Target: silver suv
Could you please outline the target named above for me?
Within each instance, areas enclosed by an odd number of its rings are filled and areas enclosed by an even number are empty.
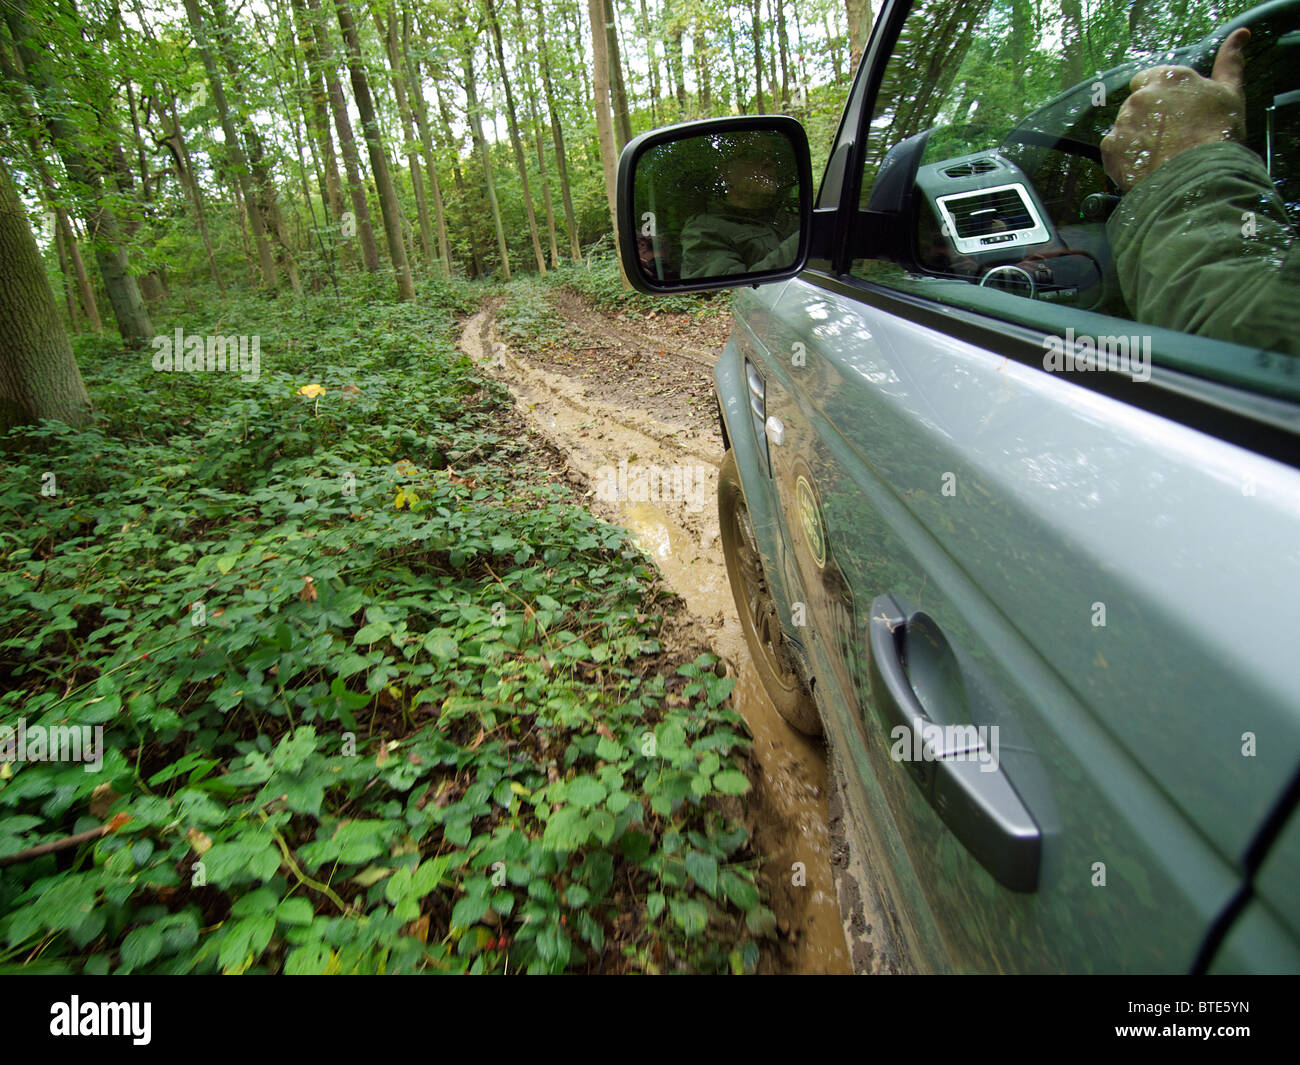
[[[750,652],[777,707],[800,730],[826,733],[861,881],[860,967],[879,971],[1300,972],[1300,447],[1300,139],[1300,2],[1027,5],[989,0],[893,0],[880,12],[814,198],[807,138],[795,119],[760,115],[691,123],[643,134],[624,149],[619,176],[619,246],[630,281],[648,293],[743,286],[714,376],[726,447],[719,492],[724,549]]]

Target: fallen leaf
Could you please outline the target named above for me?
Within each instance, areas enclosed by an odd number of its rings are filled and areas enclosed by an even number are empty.
[[[212,847],[213,843],[212,839],[204,833],[193,827],[187,830],[187,837],[196,853],[201,857]]]
[[[90,814],[96,818],[102,820],[106,817],[110,808],[115,800],[121,797],[112,787],[110,783],[105,782],[99,785],[93,789],[90,805]]]

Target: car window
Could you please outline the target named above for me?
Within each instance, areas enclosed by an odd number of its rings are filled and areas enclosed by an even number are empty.
[[[1294,228],[1300,221],[1300,2],[1251,3],[1207,0],[921,0],[913,6],[892,49],[869,120],[851,273],[854,277],[1044,330],[1044,369],[1118,369],[1146,381],[1154,363],[1288,399],[1300,399],[1300,254]],[[1229,43],[1213,80],[1222,41],[1243,24],[1251,31]],[[1240,79],[1233,77],[1233,52],[1240,54]]]

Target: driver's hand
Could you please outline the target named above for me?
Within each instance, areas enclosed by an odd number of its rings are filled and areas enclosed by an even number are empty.
[[[1104,137],[1100,145],[1105,171],[1123,192],[1129,190],[1170,159],[1183,152],[1200,145],[1244,138],[1245,101],[1242,85],[1245,44],[1250,40],[1250,31],[1242,27],[1228,36],[1219,48],[1210,79],[1185,66],[1157,66],[1137,73],[1130,82],[1131,93],[1120,109],[1113,129]]]

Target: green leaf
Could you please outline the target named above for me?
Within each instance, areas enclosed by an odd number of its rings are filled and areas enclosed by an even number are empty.
[[[162,935],[156,922],[134,929],[123,939],[120,951],[121,964],[132,971],[150,962],[161,952],[163,945]]]
[[[691,849],[686,855],[685,864],[687,873],[695,883],[711,896],[716,896],[718,885],[718,867],[716,859],[711,856]]]
[[[549,849],[564,851],[572,851],[586,843],[590,836],[582,811],[575,806],[564,806],[551,815],[543,834],[543,845]]]
[[[486,896],[467,896],[460,899],[453,908],[450,924],[452,928],[463,928],[474,924],[481,920],[488,910],[490,905],[490,899]]]
[[[674,920],[683,930],[688,937],[696,936],[704,931],[708,923],[708,910],[704,903],[696,899],[690,898],[683,899],[673,898],[669,903],[669,909]]]
[[[565,793],[568,800],[581,808],[586,809],[596,805],[605,799],[607,793],[604,785],[594,778],[588,775],[580,775],[568,783]]]
[[[282,901],[276,909],[276,918],[279,923],[292,926],[304,926],[310,924],[314,916],[314,910],[312,905],[307,899],[299,897],[291,897]]]
[[[383,879],[392,875],[396,870],[391,866],[371,865],[352,878],[353,882],[367,888]]]
[[[459,650],[457,641],[450,636],[443,634],[435,634],[431,633],[424,639],[424,647],[433,656],[442,659],[451,659],[457,657]]]
[[[747,777],[740,771],[733,769],[720,771],[713,777],[713,785],[716,790],[727,795],[741,795],[749,791],[751,786]]]
[[[742,910],[747,911],[754,909],[759,903],[759,896],[758,891],[754,884],[731,870],[724,870],[721,875],[720,882],[721,888],[727,899]]]
[[[381,621],[368,624],[359,629],[353,638],[353,643],[369,645],[374,643],[386,636],[390,635],[394,632],[392,624],[386,621]]]

